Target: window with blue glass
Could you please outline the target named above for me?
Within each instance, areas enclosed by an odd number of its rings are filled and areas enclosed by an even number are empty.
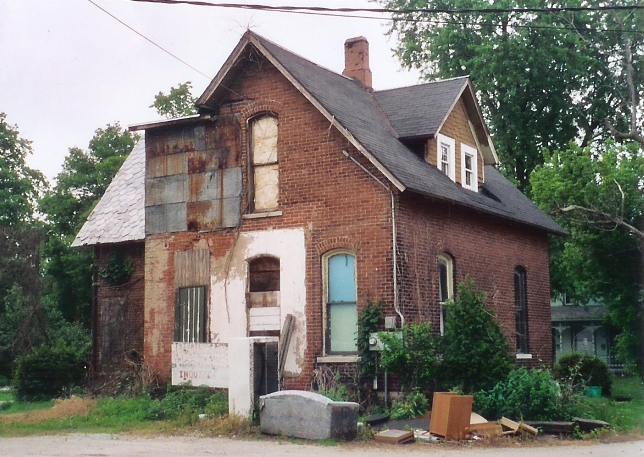
[[[326,291],[325,295],[326,307],[326,354],[355,354],[357,350],[357,330],[356,273],[355,256],[347,252],[336,252],[324,257],[324,264]]]

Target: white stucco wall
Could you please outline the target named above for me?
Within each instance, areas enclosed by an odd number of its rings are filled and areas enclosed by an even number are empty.
[[[306,344],[305,304],[306,300],[306,267],[305,234],[303,229],[289,229],[287,230],[270,230],[240,234],[234,246],[232,256],[225,258],[214,259],[211,268],[211,318],[210,325],[212,342],[227,343],[233,338],[243,338],[248,336],[246,302],[248,260],[264,255],[274,256],[280,259],[280,313],[282,324],[287,314],[292,314],[295,319],[295,326],[287,355],[285,366],[285,376],[292,376],[301,374]],[[231,373],[236,369],[232,364],[229,368]],[[228,277],[223,273],[228,269]]]

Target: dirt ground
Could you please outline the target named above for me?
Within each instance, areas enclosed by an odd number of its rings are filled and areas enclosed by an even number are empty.
[[[482,443],[455,445],[418,443],[398,446],[388,445],[351,443],[332,446],[296,443],[285,440],[247,440],[226,438],[174,437],[161,436],[143,437],[128,435],[88,434],[70,434],[66,435],[0,438],[0,454],[4,457],[44,456],[87,457],[130,457],[160,457],[164,456],[181,457],[215,456],[270,457],[309,457],[326,456],[372,457],[389,456],[393,453],[403,456],[478,457],[554,457],[558,456],[573,457],[644,457],[644,440],[606,444],[594,442],[582,442],[540,445],[536,446],[517,442],[515,447],[489,447]]]

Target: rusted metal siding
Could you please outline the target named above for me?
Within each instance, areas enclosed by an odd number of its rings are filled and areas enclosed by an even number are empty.
[[[187,231],[210,231],[225,227],[233,227],[238,224],[241,216],[242,174],[241,163],[240,128],[235,116],[223,116],[216,120],[190,126],[177,126],[146,132],[146,234],[154,234]]]

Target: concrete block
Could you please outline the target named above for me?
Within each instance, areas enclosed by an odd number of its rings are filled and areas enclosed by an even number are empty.
[[[315,440],[330,438],[341,440],[351,440],[356,438],[359,404],[352,402],[335,402],[319,394],[305,391],[285,390],[260,397],[260,427],[262,433],[287,436]]]

